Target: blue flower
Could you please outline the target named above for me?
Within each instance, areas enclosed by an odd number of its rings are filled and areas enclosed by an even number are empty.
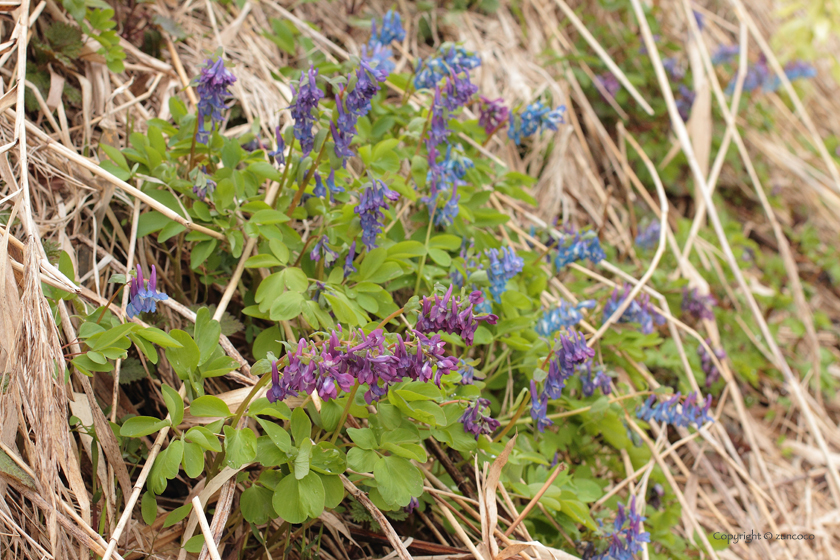
[[[316,185],[313,190],[313,195],[319,197],[326,198],[327,194],[327,189],[329,190],[329,197],[332,202],[335,202],[334,194],[344,192],[344,188],[336,186],[335,181],[334,170],[331,169],[326,181],[327,188],[325,188],[322,178],[317,171],[314,173],[314,177]]]
[[[638,323],[643,334],[649,334],[653,332],[655,322],[658,325],[664,324],[665,320],[650,304],[649,295],[645,293],[640,293],[637,297],[626,309],[618,320],[619,323]],[[604,321],[616,311],[629,294],[632,288],[629,284],[624,284],[622,292],[617,287],[613,292],[611,297],[606,303],[604,307]]]
[[[351,273],[358,271],[354,265],[354,261],[356,253],[356,241],[354,240],[351,245],[347,256],[345,260],[344,269],[344,276],[345,280]]]
[[[580,309],[586,308],[591,309],[595,304],[595,300],[590,300],[584,301],[575,306],[566,301],[561,299],[558,306],[544,312],[542,316],[537,322],[535,329],[538,335],[545,337],[549,337],[562,328],[567,328],[575,326],[584,319]]]
[[[560,398],[566,382],[575,372],[575,367],[594,357],[594,350],[588,347],[584,335],[570,328],[568,335],[562,334],[559,339],[560,344],[554,351],[554,355],[549,364],[549,370],[545,382],[545,393],[552,399]]]
[[[459,362],[459,367],[458,372],[461,376],[461,381],[459,382],[463,385],[469,385],[473,384],[476,378],[475,375],[475,371],[474,366],[462,359]],[[483,380],[483,378],[478,378],[479,380]]]
[[[275,129],[276,147],[274,151],[269,151],[267,155],[273,157],[277,165],[281,165],[285,164],[285,158],[284,154],[285,148],[285,142],[282,136],[279,124]]]
[[[381,232],[383,215],[382,210],[390,208],[386,200],[395,201],[399,198],[399,194],[391,190],[382,181],[374,180],[361,192],[360,201],[353,211],[360,216],[362,231],[362,241],[369,250],[377,248],[376,237]]]
[[[225,101],[231,94],[228,88],[236,81],[236,77],[225,67],[224,62],[220,56],[217,60],[207,59],[199,74],[196,90],[199,96],[198,109],[198,128],[196,140],[201,143],[206,143],[209,138],[209,131],[205,128],[208,117],[211,122],[211,130],[216,130],[217,125],[221,123],[223,119],[222,111],[227,108]]]
[[[703,319],[714,320],[714,314],[713,309],[717,304],[716,298],[710,294],[704,295],[699,294],[696,288],[690,290],[686,288],[683,292],[683,299],[681,305],[681,310],[697,319]]]
[[[731,61],[734,57],[738,55],[740,51],[739,45],[720,45],[712,56],[711,61],[713,65],[720,65]]]
[[[152,265],[150,277],[147,285],[144,286],[144,276],[141,268],[138,263],[136,266],[137,275],[129,283],[130,300],[126,308],[126,313],[129,318],[135,317],[141,313],[146,312],[152,312],[156,311],[156,302],[166,300],[169,298],[165,293],[156,291],[156,267]]]
[[[490,291],[495,301],[500,302],[502,293],[506,292],[506,286],[508,281],[521,272],[524,266],[524,260],[520,257],[510,248],[503,248],[500,254],[498,249],[491,249],[487,250],[487,254],[490,260],[490,264],[488,270],[488,280],[491,282]]]
[[[455,218],[459,213],[459,205],[460,195],[457,194],[457,185],[452,190],[450,198],[446,203],[443,208],[436,212],[434,220],[435,225],[445,227],[451,225]]]
[[[300,143],[304,159],[310,154],[314,146],[314,134],[312,129],[318,118],[317,107],[324,94],[317,86],[316,81],[318,70],[311,66],[306,76],[302,72],[297,89],[292,85],[294,97],[292,105],[292,116],[295,122],[294,127],[294,136]]]
[[[661,233],[661,225],[659,221],[651,221],[646,227],[639,231],[635,239],[636,245],[643,249],[648,250],[653,249],[658,244]]]
[[[544,432],[545,428],[553,424],[553,421],[547,418],[547,410],[548,396],[546,392],[538,394],[535,381],[531,380],[530,384],[531,396],[531,405],[530,414],[540,432]]]
[[[400,14],[390,9],[383,18],[382,29],[377,33],[376,21],[374,18],[371,23],[371,36],[369,44],[372,48],[375,45],[387,45],[394,41],[402,42],[405,38],[405,32],[402,26]]]
[[[555,257],[555,267],[558,271],[566,265],[579,260],[586,259],[595,264],[606,258],[597,235],[594,231],[588,231],[583,233],[573,230],[567,230],[567,233],[560,238],[557,248],[557,254]]]
[[[541,128],[556,131],[559,125],[565,123],[564,115],[566,110],[566,106],[562,105],[552,110],[540,100],[528,105],[522,113],[518,115],[511,113],[509,117],[508,137],[518,145],[520,144],[523,137],[528,137],[533,135]]]
[[[462,73],[469,74],[469,70],[479,67],[481,63],[479,56],[469,52],[461,46],[449,44],[443,44],[435,56],[425,61],[421,57],[416,62],[414,85],[416,89],[434,89],[442,79],[453,74],[457,75]]]
[[[694,392],[688,394],[684,402],[680,406],[681,394],[678,392],[666,401],[658,401],[655,395],[650,395],[643,405],[637,408],[636,413],[637,418],[650,422],[651,420],[665,423],[678,427],[687,427],[692,425],[698,428],[707,422],[712,422],[713,418],[709,414],[711,403],[711,395],[707,395],[705,399],[701,401],[698,393]]]
[[[646,517],[642,516],[636,512],[635,497],[634,495],[626,508],[624,504],[618,504],[618,512],[613,524],[613,530],[606,535],[609,545],[606,551],[597,557],[600,560],[633,560],[634,556],[642,551],[641,543],[650,543],[650,534],[642,529],[642,524]]]

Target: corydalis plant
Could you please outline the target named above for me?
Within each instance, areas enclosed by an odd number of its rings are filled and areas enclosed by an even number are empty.
[[[359,203],[353,211],[359,215],[362,229],[362,241],[369,251],[377,247],[376,239],[382,229],[382,221],[384,217],[382,210],[390,209],[387,201],[395,201],[399,198],[399,194],[389,189],[384,182],[375,179],[365,187],[360,196]]]
[[[540,336],[549,337],[563,328],[567,328],[575,326],[584,319],[580,309],[592,309],[596,303],[594,300],[587,300],[575,305],[561,299],[558,306],[544,312],[542,316],[538,321],[535,330]]]
[[[596,232],[592,231],[580,232],[573,228],[567,227],[566,231],[560,238],[557,243],[557,252],[554,259],[555,267],[558,271],[571,262],[587,259],[595,265],[607,257],[606,256],[601,246]]]
[[[539,101],[537,101],[527,106],[520,114],[510,113],[509,118],[508,133],[508,137],[518,145],[521,144],[522,138],[533,136],[539,129],[557,131],[560,124],[565,124],[564,116],[566,109],[565,105],[562,105],[553,110]]]
[[[505,292],[508,281],[515,277],[524,268],[524,260],[516,255],[512,248],[502,248],[501,252],[497,249],[489,249],[487,252],[490,262],[487,272],[490,283],[490,291],[496,302],[501,302],[501,295]]]
[[[318,70],[311,66],[307,73],[302,73],[297,88],[292,86],[294,97],[291,107],[291,113],[294,120],[294,137],[299,141],[303,158],[310,154],[314,146],[314,135],[313,128],[318,119],[318,104],[324,96],[323,91],[317,86],[316,79],[318,75]]]
[[[653,307],[650,302],[649,295],[645,293],[640,293],[630,304],[618,319],[618,323],[638,323],[643,334],[651,334],[654,329],[654,323],[658,325],[664,324],[665,320]],[[604,321],[615,312],[629,295],[632,289],[629,284],[625,284],[622,290],[616,288],[607,302],[604,307]]]
[[[156,286],[157,282],[156,269],[153,264],[151,268],[151,272],[147,285],[145,282],[143,273],[139,263],[136,267],[136,277],[130,280],[129,286],[130,300],[126,308],[126,313],[129,318],[135,317],[143,312],[152,312],[156,311],[156,302],[168,299],[167,294],[157,291]]]
[[[224,119],[222,112],[227,108],[225,102],[231,95],[229,88],[237,79],[226,67],[222,58],[218,56],[215,60],[211,58],[206,60],[197,79],[196,90],[199,97],[196,140],[201,143],[207,143],[210,131],[214,132]],[[210,122],[210,130],[206,128],[208,118]]]
[[[474,306],[480,304],[485,300],[481,291],[473,291],[466,302],[452,295],[454,286],[450,286],[443,298],[437,295],[432,298],[424,296],[421,305],[421,309],[415,329],[422,333],[430,333],[442,331],[451,334],[455,334],[461,337],[467,345],[472,345],[475,332],[481,322],[485,321],[492,325],[496,323],[497,319],[495,315],[475,314]]]
[[[709,414],[712,399],[711,395],[707,395],[705,400],[700,400],[698,393],[693,392],[686,396],[685,401],[681,404],[681,394],[678,392],[665,401],[658,401],[655,395],[650,395],[643,405],[637,409],[636,416],[642,420],[663,422],[678,427],[687,427],[692,425],[698,428],[704,423],[714,421]]]

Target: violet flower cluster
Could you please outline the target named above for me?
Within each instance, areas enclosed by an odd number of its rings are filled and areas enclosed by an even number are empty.
[[[637,418],[650,422],[651,420],[665,423],[678,427],[687,427],[692,425],[698,428],[707,422],[712,422],[713,418],[709,415],[712,399],[711,395],[707,395],[704,400],[700,400],[698,393],[694,392],[690,393],[686,396],[685,401],[680,404],[682,394],[678,392],[665,401],[658,401],[655,395],[650,395],[643,405],[637,408],[636,413]]]
[[[705,380],[705,384],[707,388],[711,387],[714,383],[720,379],[720,372],[703,345],[699,345],[697,352],[701,362],[701,367],[706,377]],[[726,358],[727,354],[721,347],[713,350],[715,356],[718,360],[722,360]],[[705,339],[705,341],[708,346],[712,349],[712,344],[709,338]]]
[[[285,142],[281,133],[281,129],[278,124],[275,129],[276,146],[274,150],[267,152],[267,155],[274,158],[276,165],[285,165]]]
[[[537,397],[536,385],[532,380],[532,399],[531,416],[540,431],[544,431],[545,427],[553,423],[546,416],[548,399],[556,399],[560,397],[568,379],[575,373],[576,368],[594,357],[594,350],[588,347],[583,334],[570,329],[567,334],[562,334],[559,338],[559,343],[550,359],[549,370],[543,384],[543,392]]]
[[[129,318],[133,318],[143,312],[152,312],[156,311],[156,302],[168,299],[167,294],[157,291],[156,286],[157,282],[156,273],[156,268],[152,264],[150,277],[146,285],[143,273],[139,263],[136,266],[136,277],[131,279],[129,283],[130,300],[126,308],[126,313]]]
[[[317,171],[314,173],[315,185],[312,195],[324,198],[327,198],[327,192],[329,192],[329,198],[331,202],[335,202],[335,194],[340,193],[345,191],[345,189],[336,185],[335,180],[335,172],[331,168],[330,172],[325,181],[323,180],[321,176]],[[326,187],[325,189],[324,183],[326,183]]]
[[[291,113],[294,120],[294,136],[299,141],[303,158],[307,157],[311,152],[314,146],[314,135],[313,128],[318,119],[317,105],[325,94],[317,85],[316,80],[319,71],[312,66],[305,75],[302,71],[297,89],[292,85],[294,97],[291,107]]]
[[[642,529],[642,524],[647,518],[636,512],[635,496],[632,496],[627,507],[619,503],[617,515],[613,525],[613,530],[607,535],[609,546],[605,552],[596,557],[599,560],[633,560],[634,556],[642,551],[642,543],[650,543],[650,534]]]
[[[654,324],[660,325],[664,324],[665,320],[653,307],[650,302],[649,295],[645,293],[640,293],[630,304],[618,320],[619,323],[638,323],[641,328],[641,332],[648,335],[654,331]],[[614,313],[628,296],[632,289],[630,285],[625,283],[622,290],[616,288],[607,302],[604,307],[604,321]]]
[[[683,292],[683,297],[681,305],[681,310],[699,320],[703,319],[714,320],[714,315],[713,309],[718,303],[715,297],[710,294],[706,295],[699,294],[696,288],[689,289],[685,288]]]
[[[781,80],[768,66],[765,56],[761,54],[757,62],[749,66],[743,85],[743,91],[750,92],[760,89],[765,92],[775,92],[782,84]],[[803,61],[798,60],[787,63],[783,69],[786,77],[791,81],[816,77],[816,69]],[[737,74],[731,80],[726,89],[726,93],[731,95],[734,91],[737,80]]]
[[[567,328],[575,326],[583,320],[583,316],[580,310],[585,308],[592,309],[596,304],[594,300],[589,300],[583,301],[577,305],[573,305],[566,301],[561,299],[558,306],[544,312],[542,316],[537,322],[535,330],[539,336],[546,337],[550,337],[562,328]]]
[[[612,72],[607,71],[595,77],[598,82],[610,97],[614,98],[621,89],[621,85],[618,80]]]
[[[485,321],[491,325],[496,324],[497,316],[490,314],[475,314],[474,306],[480,304],[484,301],[484,295],[479,291],[473,291],[465,302],[453,295],[453,286],[451,285],[443,297],[436,295],[431,298],[424,295],[421,305],[421,309],[415,329],[420,333],[427,334],[441,331],[460,336],[468,346],[472,345],[474,336],[480,322]]]
[[[557,245],[557,253],[555,257],[555,267],[558,271],[568,264],[579,260],[587,259],[595,265],[607,257],[601,247],[599,239],[596,232],[592,231],[587,231],[582,233],[572,228],[567,228],[565,235],[562,236]]]
[[[354,332],[350,340],[342,342],[334,330],[327,341],[320,345],[301,339],[294,353],[289,353],[289,362],[281,376],[275,361],[272,365],[272,384],[266,396],[272,402],[300,394],[309,394],[316,391],[323,400],[335,399],[340,391],[349,392],[356,383],[369,385],[365,396],[366,402],[371,403],[386,395],[390,386],[407,379],[425,382],[433,380],[438,384],[443,375],[449,374],[457,365],[458,359],[445,355],[445,342],[437,335],[429,337],[413,331],[405,339],[398,334],[389,335],[394,342],[389,344],[381,328],[366,335],[362,330]]]
[[[500,422],[489,415],[489,409],[490,403],[488,399],[482,398],[478,398],[471,407],[467,408],[459,420],[463,425],[466,432],[474,435],[477,441],[482,434],[490,435],[500,426]]]
[[[655,220],[650,222],[647,226],[639,231],[635,239],[635,244],[639,247],[646,250],[650,250],[658,245],[661,233],[661,223]]]
[[[541,129],[543,130],[548,129],[554,131],[558,130],[559,124],[565,124],[565,120],[564,116],[566,109],[565,105],[562,105],[553,110],[539,100],[529,105],[518,115],[511,112],[509,116],[508,137],[518,145],[521,144],[522,137],[529,137],[535,134]]]
[[[236,81],[236,77],[225,67],[223,60],[220,56],[217,60],[207,59],[201,69],[197,82],[196,90],[199,97],[198,108],[198,127],[195,141],[202,143],[208,143],[210,131],[214,131],[223,120],[222,110],[228,109],[225,100],[232,95],[228,88]],[[206,119],[210,119],[211,125],[210,130],[206,128]]]
[[[354,272],[357,272],[357,268],[354,266],[354,262],[356,255],[356,241],[354,240],[350,246],[346,257],[343,269],[345,279]]]
[[[472,364],[469,363],[463,359],[460,359],[458,372],[461,376],[461,381],[459,382],[463,385],[471,385],[475,382],[476,378],[475,373],[475,369]],[[479,381],[484,379],[479,377]]]
[[[447,226],[451,224],[459,212],[459,201],[460,197],[457,193],[457,188],[466,184],[463,180],[468,169],[474,168],[474,163],[463,154],[462,146],[458,143],[456,151],[452,151],[452,145],[448,143],[444,160],[438,163],[436,157],[437,153],[436,148],[430,148],[429,159],[429,170],[427,174],[427,183],[430,188],[430,195],[422,199],[428,206],[430,210],[436,207],[436,199],[439,192],[451,191],[451,195],[444,207],[437,210],[434,216],[434,224],[440,226]]]
[[[516,255],[513,249],[509,248],[502,248],[501,254],[498,249],[489,249],[487,252],[490,262],[487,272],[490,283],[490,291],[496,302],[500,302],[502,293],[506,291],[507,282],[521,272],[524,266],[524,260]]]
[[[611,378],[600,364],[593,365],[592,360],[590,360],[585,363],[577,367],[580,374],[581,383],[583,396],[590,397],[594,394],[596,389],[599,389],[603,395],[609,395],[611,392]]]
[[[339,254],[327,245],[328,239],[327,235],[323,235],[318,240],[310,253],[310,259],[314,262],[318,262],[322,256],[325,258],[325,266],[328,267],[332,265],[338,258]]]
[[[504,104],[504,100],[500,98],[492,100],[480,95],[479,121],[479,125],[483,127],[487,135],[491,134],[502,126],[508,118],[509,110]]]
[[[362,231],[362,241],[369,251],[377,247],[376,238],[382,230],[383,209],[389,209],[388,201],[396,201],[399,197],[398,193],[389,189],[384,182],[375,179],[365,187],[360,196],[359,204],[355,207],[354,212],[360,216]]]

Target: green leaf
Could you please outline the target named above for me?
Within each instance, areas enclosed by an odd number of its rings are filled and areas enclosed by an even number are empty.
[[[232,415],[226,403],[216,396],[208,395],[193,400],[190,406],[190,412],[192,416],[199,417],[215,417],[226,418]]]
[[[428,253],[432,260],[439,265],[445,267],[449,267],[452,261],[451,256],[445,251],[440,249],[434,248],[429,248]]]
[[[198,365],[200,357],[200,351],[194,340],[186,332],[176,329],[169,332],[171,338],[182,346],[179,348],[166,348],[165,353],[168,360],[178,376],[182,380],[188,380],[191,373],[195,370]]]
[[[125,323],[112,328],[108,330],[89,337],[86,341],[87,345],[94,351],[98,351],[115,346],[126,348],[130,346],[127,335],[139,328],[139,325],[132,323]]]
[[[305,299],[302,293],[294,291],[286,291],[272,303],[270,310],[270,318],[274,321],[279,321],[290,320],[298,316],[301,312],[301,307],[304,303]]]
[[[298,480],[293,476],[286,476],[276,486],[272,503],[275,510],[280,517],[289,523],[296,524],[303,523],[308,518],[316,518],[323,512],[325,501],[325,488],[318,473],[310,472],[304,479]]]
[[[412,497],[418,497],[422,494],[423,486],[423,478],[419,471],[407,459],[391,456],[381,458],[376,462],[373,471],[379,492],[387,502],[402,507],[407,506]]]
[[[203,426],[194,426],[186,432],[185,437],[188,442],[192,442],[200,446],[207,451],[221,452],[222,448],[217,436],[207,428]]]
[[[159,431],[163,428],[170,425],[169,420],[160,420],[156,418],[145,416],[138,416],[127,419],[120,429],[120,435],[123,437],[142,437]]]
[[[310,471],[310,460],[313,447],[311,440],[307,439],[299,444],[297,451],[298,451],[294,464],[294,476],[299,480],[305,477]]]
[[[356,445],[362,449],[373,450],[378,447],[378,443],[374,431],[369,428],[360,429],[352,428],[348,428],[347,431],[350,438]]]
[[[252,402],[248,410],[248,416],[256,418],[257,415],[267,415],[284,420],[289,420],[291,417],[291,411],[285,403],[281,401],[276,401],[275,403],[271,403],[267,398],[263,397]]]
[[[292,447],[291,439],[288,433],[282,428],[273,422],[265,420],[261,418],[257,418],[257,421],[275,445],[283,451],[288,453]]]
[[[373,471],[375,465],[379,458],[379,456],[375,451],[354,447],[349,450],[347,456],[347,463],[349,468],[357,472],[364,473],[368,473]]]
[[[225,442],[225,463],[233,469],[237,469],[246,464],[253,462],[256,457],[257,447],[257,439],[255,433],[250,428],[236,429],[229,426],[224,426]]]
[[[182,464],[185,472],[190,478],[196,478],[200,476],[204,470],[204,452],[201,446],[196,443],[188,442],[184,444],[184,451]]]
[[[216,238],[211,240],[201,241],[194,246],[190,254],[190,268],[193,270],[197,270],[200,265],[211,255],[218,245]]]
[[[255,484],[246,489],[242,494],[240,500],[240,508],[243,518],[248,522],[257,525],[262,525],[268,522],[268,520],[274,517],[274,513],[272,503],[274,492],[267,488]]]
[[[457,236],[449,234],[441,234],[433,237],[429,240],[429,247],[451,251],[456,251],[460,249],[463,240]]]
[[[164,384],[161,386],[164,402],[171,417],[172,426],[178,426],[182,422],[184,415],[184,403],[180,394],[174,389],[167,385]]]
[[[265,209],[254,212],[250,220],[252,222],[259,225],[267,225],[287,222],[291,219],[283,212],[276,210],[269,210]]]
[[[253,256],[247,259],[245,264],[245,268],[268,268],[278,266],[282,264],[274,255],[264,254],[261,253]]]
[[[426,249],[424,245],[418,241],[407,240],[395,244],[388,249],[388,256],[393,258],[406,257],[415,257],[424,255],[426,253]]]
[[[213,319],[209,311],[206,307],[202,307],[196,314],[194,337],[199,350],[200,356],[198,364],[204,364],[210,357],[219,344],[219,340],[221,333],[221,326],[219,322]]]
[[[165,332],[155,327],[147,327],[136,330],[134,334],[160,346],[164,348],[179,348],[183,347],[181,343]]]
[[[385,261],[387,257],[387,251],[383,248],[378,248],[373,250],[365,256],[359,268],[358,276],[360,280],[366,280],[374,274],[381,266]]]
[[[577,523],[583,524],[584,525],[591,530],[596,530],[597,526],[592,518],[588,507],[582,502],[574,500],[561,500],[561,511]]]
[[[387,450],[394,454],[407,459],[414,459],[421,463],[425,463],[428,459],[426,451],[421,445],[412,443],[395,444],[393,443],[383,443],[383,449]]]
[[[297,408],[292,412],[291,425],[292,436],[299,447],[303,441],[310,441],[310,439],[312,426],[311,421],[305,411],[301,408]]]
[[[325,491],[325,507],[331,509],[337,508],[344,498],[344,487],[339,476],[335,476],[319,475]]]
[[[193,504],[189,503],[170,512],[165,519],[163,524],[163,528],[167,528],[172,526],[178,523],[187,517],[191,513]]]
[[[344,473],[347,466],[345,454],[340,449],[330,442],[322,441],[313,447],[310,462],[311,469],[323,474],[330,475],[336,475]]]
[[[145,491],[141,500],[141,514],[143,519],[146,524],[151,526],[157,518],[157,502],[154,493],[150,491]]]

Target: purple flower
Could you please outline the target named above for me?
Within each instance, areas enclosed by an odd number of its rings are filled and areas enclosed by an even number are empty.
[[[701,361],[701,367],[706,376],[705,383],[707,388],[711,387],[720,377],[720,372],[703,345],[699,345],[697,351]],[[713,351],[718,360],[722,360],[726,358],[727,354],[722,348],[714,349]],[[705,342],[711,349],[712,345],[710,339],[706,338]]]
[[[150,277],[147,285],[144,286],[144,278],[142,270],[139,264],[136,265],[137,276],[129,281],[130,300],[126,308],[126,313],[129,318],[135,317],[143,312],[156,312],[156,302],[168,299],[168,297],[165,293],[156,291],[156,267],[152,265]]]
[[[668,73],[673,80],[677,81],[681,81],[685,75],[685,71],[679,63],[675,57],[669,57],[662,60],[663,67]]]
[[[484,96],[480,96],[480,108],[479,125],[483,127],[485,131],[488,135],[499,128],[505,121],[508,118],[509,110],[503,103],[504,99],[500,98],[491,101]]]
[[[631,303],[618,320],[619,323],[638,323],[641,327],[642,334],[649,334],[653,332],[654,322],[658,325],[664,324],[665,320],[650,304],[649,295],[645,293],[640,293],[635,300]],[[623,290],[615,289],[604,307],[604,320],[611,316],[618,308],[624,300],[629,294],[632,288],[629,284],[624,284]]]
[[[789,81],[793,81],[799,79],[808,79],[816,76],[816,69],[811,65],[800,60],[792,61],[785,65],[784,72]],[[780,78],[775,73],[772,77],[768,76],[765,80],[762,86],[763,91],[768,92],[776,91],[781,87],[782,83]]]
[[[636,245],[643,249],[648,250],[653,249],[658,244],[661,233],[661,225],[659,221],[651,221],[647,226],[638,233],[635,239]]]
[[[703,31],[705,22],[704,17],[701,13],[696,10],[692,10],[697,26],[699,31]]]
[[[459,205],[460,195],[457,194],[457,186],[454,186],[450,198],[441,210],[436,213],[434,221],[435,225],[445,227],[451,225],[455,218],[459,213]]]
[[[491,435],[500,425],[500,421],[494,419],[489,416],[489,400],[482,398],[478,398],[472,407],[468,407],[459,420],[464,426],[465,431],[475,436],[477,441],[481,434]]]
[[[478,90],[478,86],[471,83],[468,72],[464,74],[463,78],[456,74],[452,73],[448,76],[444,90],[446,97],[443,101],[444,106],[450,111],[454,111],[461,107],[467,105]]]
[[[773,79],[767,66],[765,57],[761,55],[758,62],[748,67],[747,74],[744,80],[743,87],[743,92],[751,92],[756,90],[766,84],[770,85],[767,81]],[[737,76],[736,74],[729,83],[725,92],[730,95],[734,92]]]
[[[313,190],[313,195],[324,198],[327,196],[327,189],[329,192],[329,197],[331,202],[335,202],[334,194],[344,192],[344,188],[338,187],[335,183],[335,179],[334,170],[331,169],[329,174],[325,182],[326,184],[326,189],[319,173],[315,172],[314,176],[316,184],[315,188]]]
[[[615,98],[618,92],[621,88],[621,85],[615,76],[611,72],[607,71],[595,77],[598,82],[610,97]]]
[[[306,76],[302,73],[299,81],[298,88],[292,87],[294,98],[292,105],[292,116],[295,122],[294,127],[294,136],[300,143],[304,159],[310,154],[314,146],[314,134],[312,129],[318,118],[317,107],[324,94],[317,86],[316,81],[318,70],[311,66]]]
[[[276,147],[274,151],[269,151],[267,155],[273,157],[275,160],[275,164],[280,165],[285,164],[285,158],[284,154],[285,148],[285,142],[282,136],[279,124],[275,129]]]
[[[586,259],[595,264],[606,258],[597,235],[595,231],[587,231],[582,233],[573,229],[567,229],[566,234],[561,237],[557,246],[557,254],[555,257],[555,267],[558,271],[566,265],[579,260]]]
[[[642,551],[641,543],[650,543],[650,534],[642,530],[642,523],[646,518],[636,512],[634,495],[626,508],[623,503],[618,505],[618,510],[612,531],[606,535],[609,542],[609,548],[598,557],[603,560],[611,559],[620,560],[632,560],[634,556]]]
[[[381,210],[389,208],[386,198],[391,201],[395,201],[399,198],[399,194],[389,189],[382,181],[374,179],[362,192],[359,203],[353,211],[360,216],[362,231],[362,240],[369,251],[377,247],[376,238],[381,231],[384,215]]]
[[[531,405],[530,414],[540,432],[544,432],[545,428],[553,424],[553,421],[547,418],[547,410],[548,396],[544,391],[542,394],[538,394],[535,381],[531,380],[530,384],[532,404]]]
[[[581,373],[582,392],[585,397],[591,397],[594,393],[596,388],[600,389],[603,395],[607,395],[611,393],[611,385],[610,387],[611,378],[606,373],[601,365],[593,366],[591,360],[582,365],[578,366],[578,369]]]
[[[475,370],[473,366],[464,360],[462,358],[459,362],[459,367],[458,372],[461,376],[461,381],[459,382],[463,385],[472,385],[476,379],[475,374]],[[479,380],[483,380],[483,378],[478,378]]]
[[[339,255],[327,245],[328,237],[324,234],[318,241],[313,248],[310,254],[310,259],[315,262],[319,261],[322,255],[325,257],[325,265],[328,267],[332,265],[337,259]]]
[[[683,298],[681,306],[682,311],[689,314],[698,320],[703,319],[713,320],[715,316],[712,309],[717,305],[717,301],[711,294],[707,295],[703,295],[699,294],[696,288],[689,289],[685,288],[683,292]]]
[[[693,392],[688,395],[681,405],[681,394],[678,392],[666,401],[657,401],[655,394],[650,396],[643,405],[637,408],[636,413],[637,418],[649,422],[653,420],[679,427],[686,427],[693,425],[698,428],[706,422],[712,422],[713,418],[709,414],[711,403],[711,395],[707,395],[706,400],[700,401],[697,393]]]
[[[216,182],[209,178],[206,174],[206,168],[202,167],[201,171],[196,174],[196,181],[192,188],[193,193],[203,202],[208,194],[212,195],[215,190],[217,185]]]
[[[559,339],[560,344],[554,352],[553,358],[549,364],[549,370],[545,382],[545,393],[552,399],[560,398],[567,381],[574,373],[577,366],[586,362],[594,356],[594,350],[588,347],[584,335],[570,328],[568,335],[562,334]]]
[[[354,240],[351,245],[347,256],[345,260],[344,269],[344,278],[346,278],[352,273],[357,271],[357,270],[353,263],[356,253],[356,241]]]
[[[266,394],[267,399],[272,403],[282,400],[293,393],[288,385],[288,378],[285,376],[281,379],[277,365],[277,361],[272,361],[272,383]]]
[[[404,513],[410,514],[414,512],[419,506],[419,501],[416,497],[412,497],[410,500],[408,505],[402,509],[406,512]]]
[[[381,73],[377,73],[371,66],[363,60],[356,72],[356,83],[352,91],[347,94],[345,100],[346,110],[356,117],[367,115],[371,107],[371,101],[380,89],[379,82],[383,82],[386,78]]]
[[[507,282],[521,272],[524,266],[524,260],[520,257],[510,248],[503,248],[500,254],[498,249],[490,249],[486,251],[490,261],[491,262],[487,271],[490,284],[490,291],[496,302],[501,302],[501,296],[506,290]]]
[[[206,143],[209,138],[209,131],[205,128],[208,117],[211,122],[211,130],[216,130],[217,125],[221,123],[223,119],[222,111],[227,108],[225,101],[231,94],[228,88],[236,81],[236,77],[225,67],[224,62],[220,56],[217,60],[207,59],[198,76],[196,90],[199,96],[198,109],[198,131],[195,139],[201,143]]]
[[[427,132],[428,142],[431,146],[436,146],[446,141],[450,134],[447,117],[444,111],[445,107],[442,102],[441,94],[441,90],[438,85],[435,89],[435,95],[432,110],[432,116],[430,122],[430,126]]]
[[[679,95],[676,100],[676,104],[679,113],[683,121],[687,122],[689,119],[691,111],[696,95],[694,91],[684,85],[681,84],[679,88]]]
[[[720,45],[713,55],[711,61],[713,65],[720,65],[729,62],[734,59],[734,57],[738,55],[740,51],[739,45]]]
[[[495,315],[474,316],[474,306],[484,302],[484,296],[478,291],[474,291],[466,303],[453,296],[453,286],[450,286],[444,297],[435,295],[433,300],[427,296],[423,297],[421,310],[415,329],[421,333],[431,333],[441,331],[459,335],[469,347],[473,342],[473,338],[479,322],[486,321],[491,325],[496,323],[497,319]]]

